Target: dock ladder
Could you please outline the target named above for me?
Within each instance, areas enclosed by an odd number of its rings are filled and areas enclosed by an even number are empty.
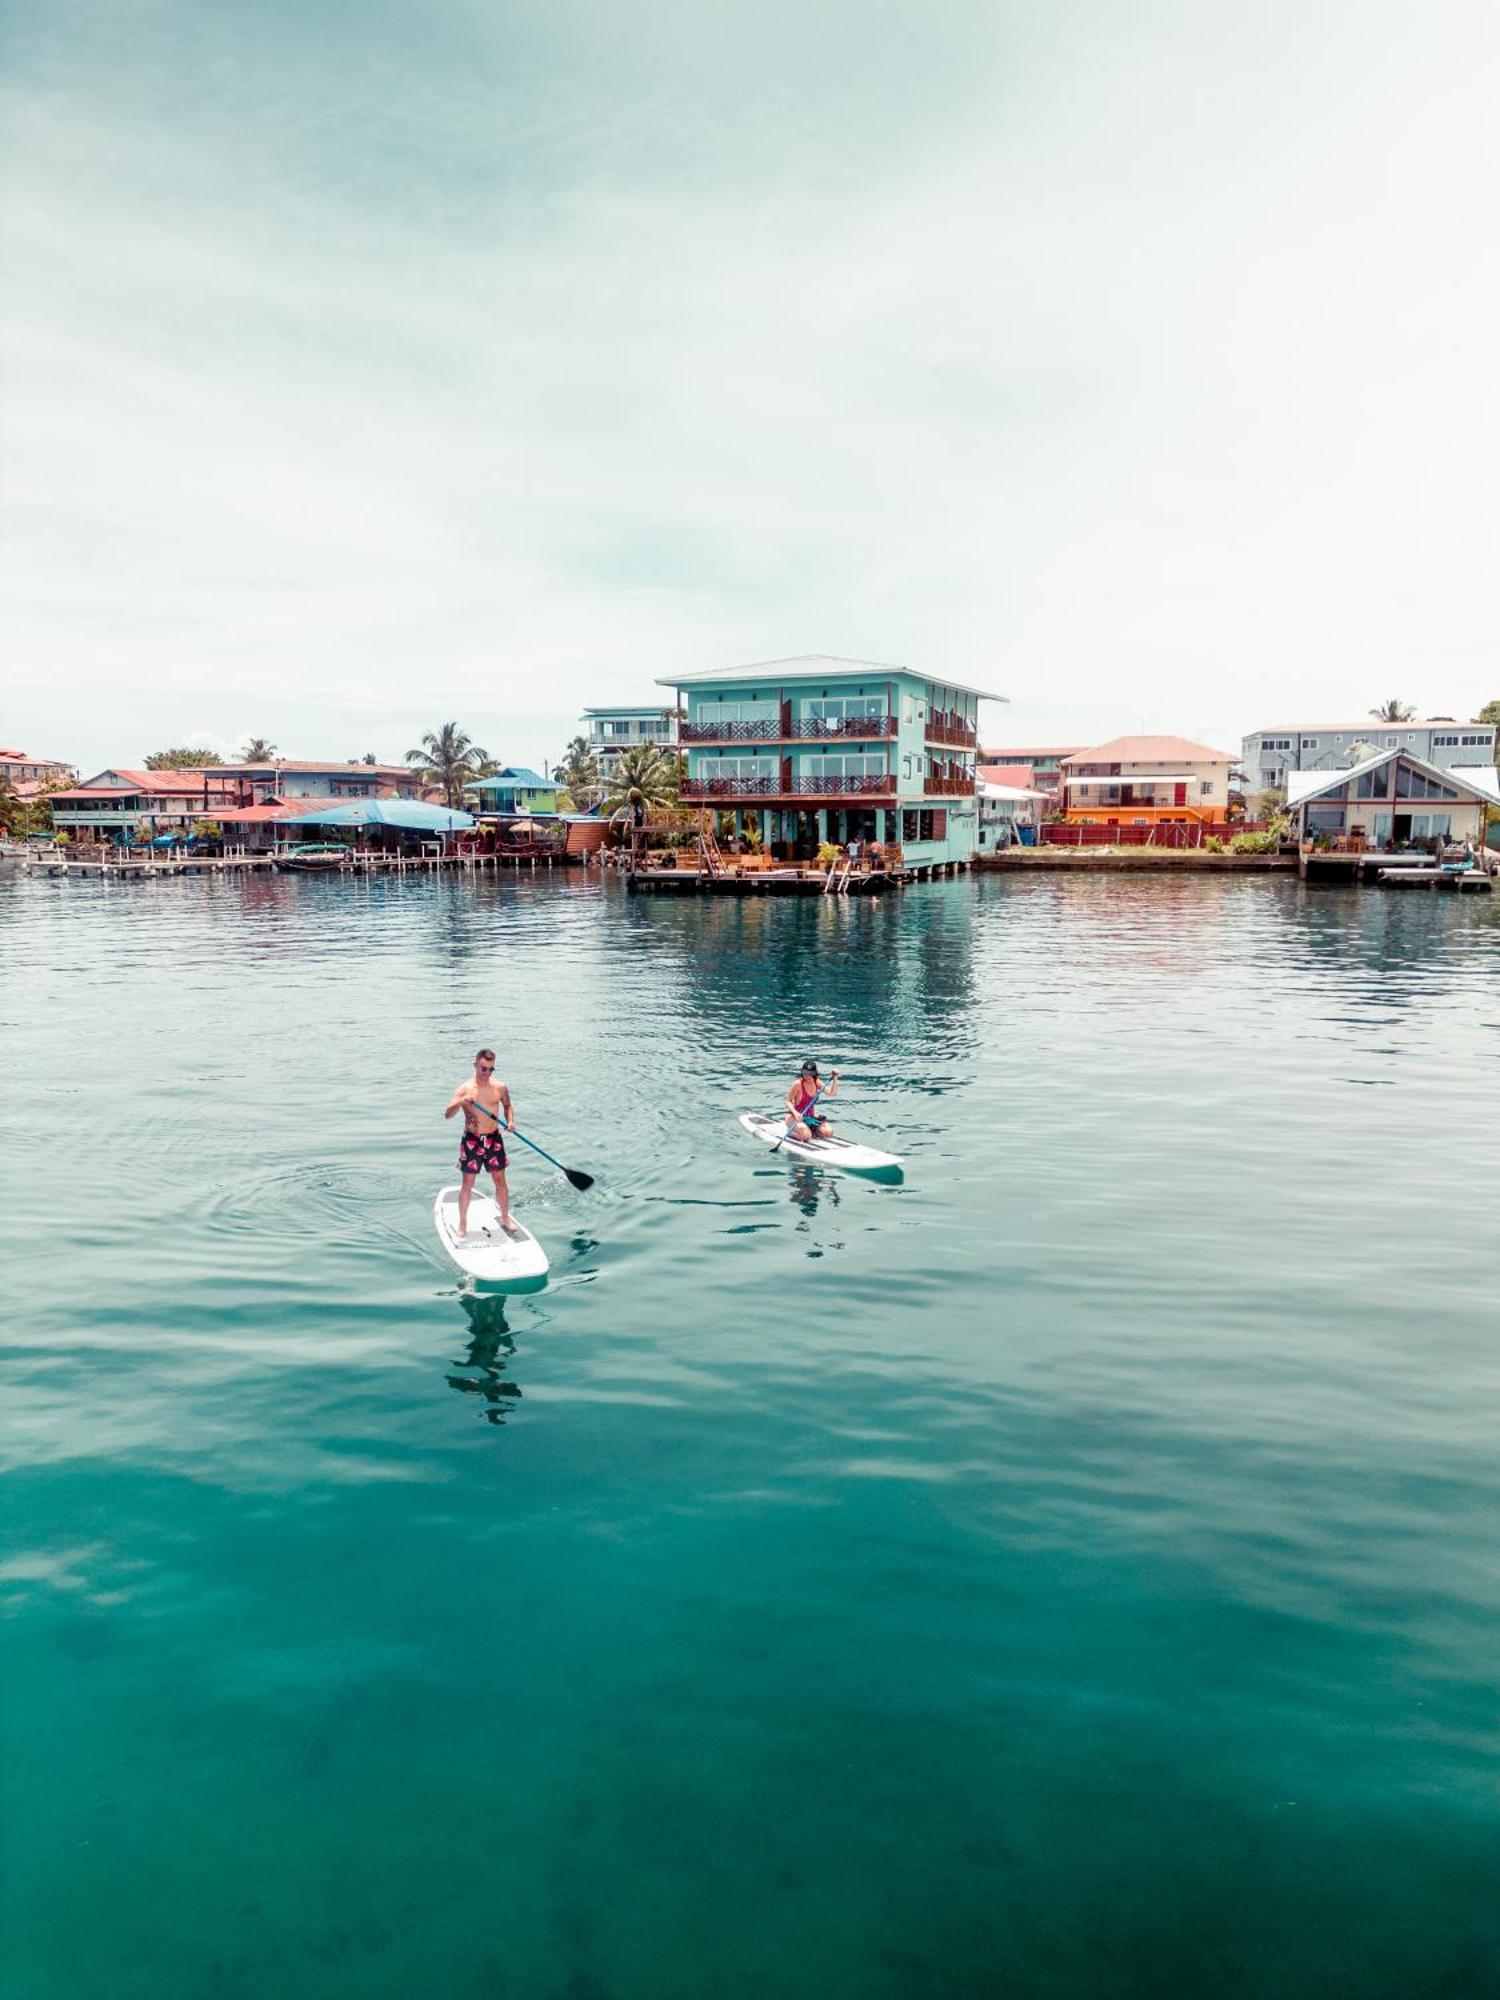
[[[823,889],[823,894],[848,894],[853,864],[847,856],[833,861],[830,865]]]

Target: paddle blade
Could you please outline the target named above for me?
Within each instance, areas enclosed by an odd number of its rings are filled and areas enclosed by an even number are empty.
[[[564,1168],[564,1172],[567,1179],[574,1188],[584,1192],[595,1184],[595,1177],[582,1171]]]

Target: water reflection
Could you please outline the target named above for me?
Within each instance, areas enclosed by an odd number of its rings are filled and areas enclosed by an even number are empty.
[[[809,1163],[796,1162],[790,1165],[788,1171],[788,1198],[803,1220],[795,1224],[796,1234],[810,1236],[825,1201],[832,1212],[838,1210],[842,1201],[838,1176]],[[842,1250],[845,1246],[843,1237],[808,1242],[804,1253],[811,1258],[819,1258],[831,1251]]]
[[[481,1413],[486,1421],[496,1426],[505,1423],[511,1404],[522,1397],[521,1387],[506,1375],[516,1347],[507,1323],[507,1299],[493,1295],[463,1294],[459,1301],[468,1324],[469,1340],[466,1355],[456,1366],[472,1373],[449,1373],[446,1380],[458,1392],[479,1397],[484,1406]]]

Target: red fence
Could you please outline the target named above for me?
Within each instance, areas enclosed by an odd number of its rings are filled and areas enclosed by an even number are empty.
[[[1045,822],[1039,830],[1042,844],[1077,847],[1105,846],[1185,849],[1202,847],[1211,836],[1227,844],[1239,833],[1265,831],[1264,823],[1248,820],[1236,823],[1214,823],[1164,822],[1151,825],[1127,825],[1113,826],[1081,823]]]

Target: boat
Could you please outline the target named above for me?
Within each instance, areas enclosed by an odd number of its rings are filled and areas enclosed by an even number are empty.
[[[453,1263],[467,1275],[485,1284],[516,1290],[539,1290],[546,1280],[550,1264],[543,1246],[513,1215],[510,1232],[502,1229],[495,1197],[476,1189],[470,1201],[467,1236],[458,1236],[458,1186],[440,1188],[434,1203],[434,1223],[440,1241]]]
[[[902,1175],[903,1163],[899,1157],[831,1135],[826,1137],[802,1141],[788,1137],[784,1116],[774,1117],[753,1111],[739,1115],[738,1123],[756,1138],[793,1158],[846,1172],[893,1178]]]
[[[346,846],[334,843],[301,844],[280,850],[275,855],[275,865],[281,872],[301,872],[318,873],[335,872],[349,864],[350,852]]]

